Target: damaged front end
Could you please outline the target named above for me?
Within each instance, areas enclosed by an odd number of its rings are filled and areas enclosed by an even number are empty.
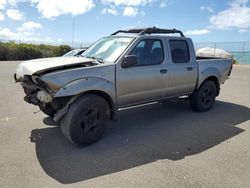
[[[54,58],[33,60],[20,63],[17,68],[16,72],[14,76],[15,81],[20,83],[23,88],[26,95],[24,98],[25,102],[38,106],[46,114],[52,117],[56,121],[62,118],[67,111],[70,104],[81,94],[87,91],[99,89],[102,85],[104,90],[112,85],[108,80],[114,80],[113,76],[114,66],[112,65],[105,65],[90,58],[78,57],[74,57],[70,58]],[[92,78],[89,81],[88,78]]]
[[[55,91],[51,90],[46,83],[36,76],[31,76],[27,75],[22,78],[17,79],[16,74],[14,76],[16,82],[21,82],[21,87],[22,85],[25,94],[24,101],[28,102],[27,103],[39,106],[40,110],[44,112],[46,114],[52,117],[53,117],[57,110],[61,108],[65,104],[66,100],[65,98],[54,98]]]
[[[65,105],[69,99],[69,97],[60,97],[54,98],[57,91],[64,85],[72,80],[82,77],[81,70],[79,75],[75,75],[74,71],[70,72],[70,70],[77,69],[83,70],[81,68],[97,65],[98,63],[89,58],[79,57],[73,57],[69,58],[61,57],[54,58],[50,58],[31,60],[20,63],[17,68],[15,73],[14,78],[16,82],[20,82],[23,88],[26,95],[23,99],[28,103],[39,106],[40,109],[46,114],[53,117],[55,113]],[[71,74],[69,75],[64,75],[65,71]],[[52,77],[45,77],[48,75],[52,75]]]
[[[56,111],[52,108],[51,103],[53,100],[53,96],[51,92],[43,81],[38,81],[39,79],[32,78],[32,76],[27,76],[27,75],[22,78],[17,79],[16,73],[14,76],[16,82],[21,82],[21,86],[23,87],[24,93],[27,95],[24,97],[24,101],[28,102],[27,103],[39,106],[40,109],[46,114],[50,116],[53,116],[55,112]]]
[[[26,95],[24,98],[25,101],[32,104],[37,105],[39,105],[40,102],[44,103],[48,103],[52,102],[52,97],[50,93],[51,93],[45,83],[41,81],[34,83],[31,77],[32,76],[25,76],[23,81],[21,83],[22,86]]]
[[[51,58],[32,60],[24,62],[18,65],[14,78],[16,82],[20,82],[23,88],[26,95],[23,99],[28,103],[39,106],[40,109],[46,114],[57,119],[61,118],[61,115],[57,116],[56,114],[60,112],[67,104],[70,100],[71,96],[66,96],[54,97],[59,90],[66,84],[72,81],[83,77],[83,69],[89,67],[95,66],[100,64],[92,59],[81,57],[77,57],[67,58],[60,57],[56,58]]]

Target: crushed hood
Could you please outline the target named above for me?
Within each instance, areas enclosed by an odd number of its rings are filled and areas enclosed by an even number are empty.
[[[21,78],[25,75],[31,75],[35,73],[47,71],[64,67],[68,67],[75,66],[78,64],[85,64],[90,63],[94,60],[88,58],[82,57],[52,57],[54,58],[49,58],[37,59],[33,60],[25,61],[19,64],[16,71],[16,79]]]

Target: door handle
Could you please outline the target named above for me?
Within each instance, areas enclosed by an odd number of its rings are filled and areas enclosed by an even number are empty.
[[[160,72],[162,74],[166,74],[167,73],[167,69],[161,69]]]
[[[187,67],[187,71],[192,71],[193,69],[193,67]]]

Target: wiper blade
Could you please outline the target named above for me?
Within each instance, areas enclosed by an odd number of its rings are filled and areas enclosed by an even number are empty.
[[[92,58],[94,60],[98,61],[98,62],[103,64],[104,62],[102,58],[100,58],[93,56],[89,56],[91,57],[87,56],[87,58]]]
[[[81,54],[76,54],[78,55],[74,55],[77,57],[85,57]]]

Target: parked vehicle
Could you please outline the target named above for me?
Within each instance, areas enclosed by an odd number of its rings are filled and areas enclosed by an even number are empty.
[[[102,38],[86,50],[81,56],[75,57],[64,57],[33,60],[24,62],[19,65],[14,76],[16,81],[20,82],[26,94],[25,101],[39,106],[44,113],[54,118],[55,121],[60,121],[62,132],[66,138],[73,143],[82,146],[90,144],[98,140],[103,134],[107,126],[108,120],[113,119],[119,108],[132,106],[145,103],[183,96],[189,96],[191,107],[198,112],[208,111],[212,106],[220,91],[220,85],[227,80],[232,68],[232,59],[196,57],[194,47],[191,39],[185,37],[180,30],[174,30],[154,28],[124,30],[120,30],[107,37]],[[170,36],[167,34],[180,34],[180,37],[176,36]]]
[[[83,48],[81,49],[75,49],[70,51],[63,55],[63,57],[68,57],[77,56],[81,55],[84,51],[86,51],[87,48]]]

